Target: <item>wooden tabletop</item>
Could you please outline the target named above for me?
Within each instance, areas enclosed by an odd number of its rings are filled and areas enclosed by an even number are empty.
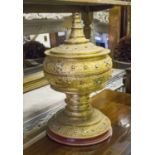
[[[120,6],[128,6],[132,4],[129,2],[124,1],[120,0],[24,0],[23,2],[24,6],[23,9],[25,13],[32,12],[39,12],[37,13],[46,12],[67,12],[84,11],[97,11],[106,9],[110,8],[115,5]]]
[[[46,136],[41,139],[29,147],[24,150],[24,155],[130,155],[131,143],[131,129],[130,131],[131,121],[130,116],[131,116],[130,112],[131,110],[130,106],[131,102],[131,98],[129,94],[122,93],[116,92],[109,90],[105,90],[100,93],[92,98],[92,105],[96,108],[103,112],[105,114],[110,118],[112,123],[113,133],[112,137],[108,140],[99,144],[85,147],[75,147],[67,146],[60,144],[57,143],[51,140]]]

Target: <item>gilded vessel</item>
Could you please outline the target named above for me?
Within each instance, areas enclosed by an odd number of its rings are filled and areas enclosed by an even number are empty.
[[[49,120],[48,125],[47,133],[50,138],[60,143],[71,145],[90,145],[98,143],[106,139],[111,136],[112,132],[111,123],[108,117],[106,116],[98,110],[92,107],[90,103],[90,94],[95,91],[103,89],[105,82],[110,78],[112,70],[112,61],[109,55],[110,51],[109,50],[95,45],[85,38],[83,31],[83,27],[81,23],[81,17],[80,13],[74,13],[73,16],[72,28],[71,32],[70,37],[65,43],[57,47],[51,49],[45,52],[46,56],[44,63],[44,72],[45,76],[48,80],[52,88],[58,91],[63,92],[67,95],[65,101],[67,105],[65,108],[59,111]]]

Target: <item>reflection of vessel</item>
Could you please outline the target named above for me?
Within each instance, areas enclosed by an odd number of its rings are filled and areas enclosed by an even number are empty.
[[[67,98],[66,99],[67,106],[63,109],[59,111],[49,120],[47,132],[49,137],[54,140],[61,143],[71,145],[89,145],[101,142],[111,136],[112,132],[111,124],[109,118],[102,113],[98,110],[92,107],[89,103],[89,94],[97,90],[102,89],[105,83],[111,75],[112,70],[112,63],[111,59],[108,55],[110,51],[104,48],[96,46],[84,37],[83,30],[81,23],[81,18],[79,13],[75,13],[73,16],[73,24],[71,34],[69,39],[65,41],[65,43],[59,47],[53,48],[45,52],[46,54],[46,58],[44,62],[44,71],[45,75],[53,89],[66,93]]]

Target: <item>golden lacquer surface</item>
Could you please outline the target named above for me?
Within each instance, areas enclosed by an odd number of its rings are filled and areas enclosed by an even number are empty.
[[[48,135],[52,138],[50,133],[54,134],[59,137],[53,139],[61,143],[65,143],[60,137],[68,139],[74,139],[76,140],[87,139],[91,141],[82,145],[97,143],[98,141],[91,140],[91,139],[104,134],[111,130],[111,124],[109,119],[103,114],[98,110],[92,107],[89,103],[89,95],[93,92],[99,90],[103,88],[105,83],[111,75],[112,63],[110,56],[108,55],[110,51],[109,50],[95,45],[85,38],[83,32],[83,28],[81,25],[81,17],[79,13],[75,13],[73,16],[73,21],[71,34],[69,39],[65,41],[63,45],[59,46],[46,51],[46,58],[44,62],[44,73],[46,77],[50,83],[51,87],[66,94],[66,100],[67,106],[63,109],[55,114],[51,119],[48,124]],[[68,145],[78,145],[76,141],[71,143],[67,142]],[[105,137],[102,138],[105,140]],[[108,135],[111,136],[111,134]]]

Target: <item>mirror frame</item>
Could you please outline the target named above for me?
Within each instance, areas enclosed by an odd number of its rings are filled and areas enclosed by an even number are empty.
[[[23,92],[25,93],[32,90],[42,87],[49,84],[47,80],[45,79],[43,71],[40,71],[26,76],[24,76],[23,81]]]

